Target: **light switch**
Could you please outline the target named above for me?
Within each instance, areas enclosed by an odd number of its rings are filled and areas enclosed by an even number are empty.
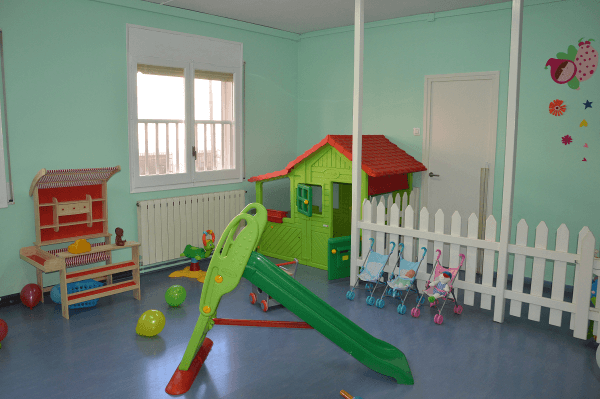
[[[420,128],[415,128],[413,129],[413,133],[415,136],[419,136],[420,134]]]

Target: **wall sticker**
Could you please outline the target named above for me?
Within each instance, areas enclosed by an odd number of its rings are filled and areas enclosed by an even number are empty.
[[[598,54],[591,44],[592,39],[585,41],[581,38],[578,42],[578,48],[572,45],[568,47],[567,53],[561,52],[557,53],[556,58],[551,58],[546,62],[545,70],[550,66],[550,74],[552,79],[559,84],[567,84],[571,89],[580,90],[580,82],[585,81],[592,77],[597,68],[598,62]]]
[[[549,105],[549,113],[555,116],[561,116],[566,110],[566,105],[564,105],[562,100],[556,99],[557,100],[551,102]]]

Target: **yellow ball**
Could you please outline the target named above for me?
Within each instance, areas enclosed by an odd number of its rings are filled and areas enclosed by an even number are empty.
[[[160,333],[164,327],[166,322],[165,315],[164,317],[163,313],[157,310],[148,310],[141,315],[138,321],[136,328],[136,332],[138,335],[151,337],[156,335]]]

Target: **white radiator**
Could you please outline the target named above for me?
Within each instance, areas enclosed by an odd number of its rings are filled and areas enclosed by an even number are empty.
[[[138,239],[141,244],[142,265],[146,266],[179,258],[186,245],[191,244],[199,247],[203,247],[202,238],[203,232],[210,229],[215,233],[216,245],[223,231],[232,219],[239,214],[245,205],[245,190],[240,190],[230,191],[152,200],[138,201]]]

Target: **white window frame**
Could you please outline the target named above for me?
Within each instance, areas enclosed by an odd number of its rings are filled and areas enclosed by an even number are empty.
[[[243,151],[243,47],[241,43],[182,33],[127,24],[128,92],[130,183],[130,192],[134,193],[242,182],[244,166]],[[137,108],[137,63],[184,68],[185,84],[185,95],[186,173],[161,175],[143,176],[139,175],[138,127]],[[194,73],[195,69],[233,73],[233,99],[233,147],[235,151],[235,169],[195,172],[195,158],[191,154],[195,136],[194,99]]]

